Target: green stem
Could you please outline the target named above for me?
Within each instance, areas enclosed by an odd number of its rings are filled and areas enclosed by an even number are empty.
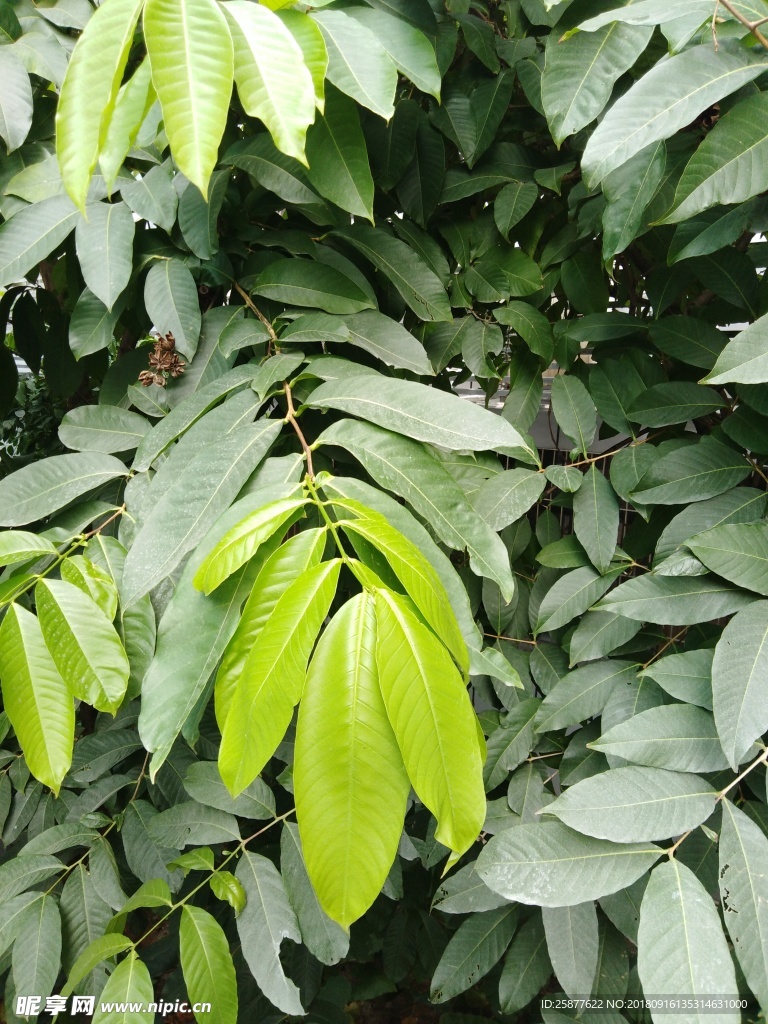
[[[294,807],[292,809],[280,816],[275,818],[266,826],[247,838],[241,840],[232,852],[228,854],[219,866],[212,871],[194,888],[183,898],[171,906],[167,913],[157,921],[138,939],[134,941],[132,946],[134,950],[143,942],[177,910],[184,906],[194,895],[208,884],[211,878],[225,868],[230,861],[244,851],[248,843],[260,836],[279,823],[285,820],[296,812]]]

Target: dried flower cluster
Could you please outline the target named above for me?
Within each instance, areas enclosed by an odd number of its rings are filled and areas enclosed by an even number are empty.
[[[139,381],[143,386],[147,387],[154,383],[164,388],[169,376],[175,378],[183,374],[186,365],[175,350],[175,337],[169,332],[157,339],[148,360],[150,369],[143,371],[139,374]]]

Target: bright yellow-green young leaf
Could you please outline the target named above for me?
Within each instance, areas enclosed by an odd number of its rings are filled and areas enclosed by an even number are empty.
[[[301,532],[277,548],[266,561],[257,578],[252,591],[243,609],[241,619],[225,651],[217,674],[214,694],[216,719],[222,732],[234,693],[249,654],[261,630],[282,594],[302,573],[320,562],[326,542],[326,528]]]
[[[58,669],[74,696],[91,704],[99,710],[114,714],[124,697],[130,675],[130,668],[127,656],[115,628],[91,597],[73,584],[62,580],[42,579],[34,589],[40,625],[44,640]]]
[[[74,702],[68,686],[59,673],[45,645],[39,623],[33,613],[11,604],[0,627],[0,677],[4,706],[24,753],[27,764],[32,774],[56,793],[71,764],[74,738]]]
[[[194,1004],[210,1003],[210,1011],[195,1013],[197,1020],[220,1024],[236,1024],[238,1017],[238,1001],[236,976],[228,941],[221,926],[211,914],[201,908],[188,904],[183,907],[179,931],[181,965],[190,1002]]]
[[[366,592],[349,600],[330,622],[319,643],[309,669],[299,713],[296,738],[294,780],[298,822],[307,870],[324,911],[345,928],[360,917],[376,899],[396,856],[410,785],[380,691],[376,661],[376,621],[373,596]]]
[[[287,155],[306,163],[304,148],[307,128],[315,118],[315,91],[311,74],[305,63],[301,47],[279,17],[263,5],[246,0],[228,0],[223,4],[232,32],[235,62],[234,71],[239,97],[247,114],[261,119],[269,130],[277,148]]]
[[[344,520],[340,524],[346,532],[361,536],[385,555],[387,561],[426,620],[448,648],[465,676],[469,673],[469,656],[465,642],[451,607],[447,593],[435,571],[416,546],[390,525],[384,517],[351,500],[334,503],[355,513],[359,518],[352,520]]]
[[[164,123],[173,156],[180,170],[207,196],[209,179],[217,160],[219,146],[225,127],[232,87],[234,68],[232,41],[226,19],[216,0],[148,0],[144,15],[144,34],[151,67],[153,84],[162,107]]]
[[[324,110],[325,82],[328,66],[328,53],[324,38],[319,28],[309,15],[302,12],[290,10],[280,10],[279,15],[280,19],[294,37],[302,51],[305,63],[311,75],[314,87],[316,105],[321,114]]]
[[[214,590],[254,555],[261,544],[274,534],[282,524],[307,503],[307,499],[283,499],[273,502],[254,512],[228,532],[205,559],[198,570],[193,581],[196,588],[208,594]]]
[[[446,649],[434,635],[411,611],[406,600],[386,589],[375,591],[377,627],[377,659],[381,691],[412,786],[421,800],[437,819],[436,839],[459,856],[470,848],[481,830],[486,811],[482,775],[484,755],[474,713],[463,680]]]
[[[89,183],[108,130],[136,26],[144,0],[105,0],[89,21],[72,55],[62,87],[56,118],[56,138],[57,154],[64,184],[73,201],[84,211]]]
[[[333,559],[306,571],[282,595],[264,626],[248,657],[225,722],[219,756],[219,767],[222,778],[234,797],[243,791],[263,769],[284,736],[303,689],[307,664],[318,633],[331,605],[336,589],[341,563],[341,559]]]
[[[145,58],[129,80],[121,87],[116,100],[112,117],[108,126],[99,157],[99,165],[108,190],[110,193],[125,158],[149,109],[156,100],[156,95],[151,80],[151,71],[149,60]]]
[[[263,6],[273,11],[276,11],[291,7],[296,3],[296,0],[263,0]]]
[[[152,980],[147,967],[139,958],[135,950],[131,950],[125,959],[120,962],[110,976],[101,993],[92,1024],[152,1024],[155,1012],[145,1009],[154,999]],[[115,1004],[126,1004],[121,1008]],[[128,1010],[128,1003],[132,1008]]]

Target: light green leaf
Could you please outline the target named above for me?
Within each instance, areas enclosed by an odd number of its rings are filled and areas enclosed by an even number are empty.
[[[108,193],[111,193],[124,160],[135,141],[142,124],[150,109],[157,99],[151,80],[151,70],[149,61],[146,57],[139,65],[129,80],[121,86],[116,99],[113,112],[105,133],[99,156],[99,164]],[[121,182],[121,197],[127,202],[123,187]],[[152,221],[163,226],[162,220]],[[170,230],[172,223],[165,229]]]
[[[173,898],[169,887],[165,880],[158,878],[143,883],[129,899],[125,901],[120,908],[121,914],[127,914],[136,909],[145,908],[172,907],[173,903]],[[209,869],[213,870],[213,859],[211,855]],[[202,858],[202,849],[197,854]]]
[[[565,574],[559,578],[544,596],[539,606],[535,632],[550,631],[565,625],[582,614],[596,602],[609,588],[619,574],[620,570],[601,575],[590,566],[585,565]]]
[[[753,323],[729,342],[720,354],[710,374],[704,378],[704,382],[716,385],[734,382],[738,383],[753,384],[768,381],[768,356],[766,356],[766,339],[768,335],[768,316],[764,316]]]
[[[698,707],[682,704],[672,704],[649,709],[603,732],[599,739],[590,743],[590,747],[604,753],[620,757],[639,765],[682,772],[715,772],[727,768],[727,761],[724,757],[712,715]]]
[[[724,115],[707,135],[687,165],[677,185],[673,210],[662,219],[668,223],[683,221],[717,204],[731,204],[741,202],[765,191],[768,186],[768,177],[766,173],[766,157],[768,153],[768,132],[765,127],[768,114],[768,97],[762,92],[745,97]]]
[[[151,978],[146,966],[139,958],[135,950],[131,950],[126,958],[121,961],[110,976],[99,998],[99,1005],[93,1018],[93,1024],[152,1024],[155,1012],[136,1008],[148,1006],[154,999],[154,992]]]
[[[43,557],[57,555],[57,550],[50,541],[33,533],[22,531],[3,531],[0,535],[0,565],[5,566]]]
[[[70,969],[66,984],[61,990],[61,995],[69,997],[77,985],[96,967],[103,962],[130,948],[134,943],[124,935],[109,933],[97,938],[80,954]]]
[[[96,11],[86,26],[70,60],[62,88],[56,121],[56,148],[63,181],[68,193],[83,211],[91,177],[106,138],[132,42],[136,25],[143,5],[143,0],[112,0]]]
[[[157,650],[143,681],[139,729],[144,746],[154,753],[150,770],[153,777],[166,758],[174,741],[196,707],[237,625],[241,608],[268,553],[268,542],[251,565],[247,565],[208,598],[192,587],[192,579],[202,559],[228,529],[241,519],[244,513],[260,506],[266,497],[286,497],[292,490],[291,485],[274,485],[271,491],[264,490],[238,502],[221,517],[189,559],[159,624]]]
[[[219,870],[210,877],[209,885],[216,898],[228,903],[238,915],[245,906],[247,898],[241,884],[231,872]]]
[[[266,541],[290,518],[307,504],[308,499],[300,497],[281,499],[270,503],[250,514],[227,533],[204,559],[196,573],[193,581],[196,588],[208,595],[255,555],[260,545]]]
[[[86,206],[84,218],[78,221],[76,228],[76,249],[84,279],[91,292],[111,311],[118,297],[128,284],[133,269],[133,244],[135,224],[129,208],[123,203],[93,203]]]
[[[118,300],[111,311],[86,287],[78,299],[70,321],[69,332],[69,344],[74,356],[78,360],[108,347],[113,338],[114,330],[121,312],[122,302]]]
[[[397,71],[395,65],[378,39],[374,34],[342,10],[316,12],[312,15],[324,36],[329,60],[327,75],[330,81],[341,91],[386,120],[394,114],[394,100],[397,83]]]
[[[594,437],[597,425],[595,407],[585,387],[577,377],[558,375],[552,380],[551,391],[552,409],[557,423],[563,431],[577,446],[585,458],[589,456],[589,449]]]
[[[275,421],[260,421],[253,425],[236,429],[218,441],[203,447],[150,510],[139,529],[126,559],[123,582],[124,605],[129,605],[149,591],[171,573],[181,560],[205,535],[230,505],[248,478],[267,452],[280,430],[280,424]]]
[[[337,558],[307,570],[280,597],[247,658],[224,725],[219,756],[220,773],[231,793],[237,795],[250,784],[268,762],[287,730],[295,706],[301,697],[307,663],[318,633],[330,607],[336,588],[341,562]]]
[[[376,623],[373,598],[367,592],[348,601],[332,620],[323,635],[309,669],[297,727],[294,775],[295,796],[307,871],[324,912],[346,929],[369,908],[377,897],[395,860],[410,786],[380,690],[376,659]]]
[[[293,258],[276,260],[259,275],[252,290],[256,293],[285,304],[317,308],[336,314],[353,314],[372,307],[371,299],[358,285],[333,267],[314,261]]]
[[[18,149],[24,142],[32,125],[33,111],[33,96],[31,83],[24,64],[11,48],[3,46],[0,50],[0,75],[3,81],[3,89],[0,95],[0,137],[5,141],[8,154]]]
[[[415,545],[431,564],[437,573],[449,597],[450,603],[468,647],[475,651],[481,647],[480,633],[472,615],[467,591],[449,558],[416,516],[394,497],[380,488],[351,477],[342,478],[336,477],[324,484],[324,491],[330,497],[352,498],[385,516],[389,523]],[[514,580],[511,585],[514,590]]]
[[[607,572],[616,548],[619,524],[619,510],[618,501],[611,485],[606,478],[593,463],[585,475],[583,484],[576,493],[573,500],[574,518],[574,532],[589,556],[592,563],[602,574]]]
[[[393,15],[383,10],[358,6],[347,8],[349,15],[370,31],[387,53],[399,71],[423,92],[433,96],[436,100],[440,100],[441,78],[434,47],[425,34],[404,19]]]
[[[301,48],[279,17],[261,5],[238,0],[229,0],[223,6],[230,23],[234,47],[234,74],[240,99],[246,113],[263,121],[269,130],[278,149],[304,162],[304,143],[307,128],[315,117],[315,92],[312,78],[304,60]]]
[[[0,629],[0,674],[5,711],[13,727],[31,773],[56,793],[71,764],[74,738],[74,705],[70,689],[60,675],[45,645],[38,620],[30,612],[12,604],[7,610]]]
[[[683,447],[663,456],[652,465],[640,481],[631,498],[645,504],[671,504],[680,505],[717,496],[734,487],[749,475],[751,468],[743,456],[732,448],[705,435],[697,444]]]
[[[540,991],[551,975],[552,969],[547,950],[546,938],[541,915],[537,914],[525,921],[513,939],[507,954],[499,984],[499,996],[502,1012],[511,1013],[524,1009]]]
[[[452,936],[438,964],[431,982],[430,1001],[441,1004],[465,991],[487,974],[502,957],[513,936],[518,923],[519,911],[517,907],[507,905],[494,910],[473,913]]]
[[[548,955],[558,981],[567,995],[572,997],[591,992],[597,971],[599,950],[598,923],[594,902],[591,901],[566,907],[543,907],[542,916],[546,939]]]
[[[32,204],[18,211],[11,220],[0,225],[0,287],[4,287],[21,279],[52,251],[63,242],[73,229],[79,216],[77,209],[67,196],[54,196]]]
[[[522,469],[506,470],[489,478],[472,497],[472,504],[476,511],[494,531],[498,531],[518,520],[538,501],[546,485],[544,474]]]
[[[378,379],[374,390],[366,377],[352,377],[344,380],[328,381],[314,391],[306,404],[315,408],[331,408],[352,414],[399,434],[452,450],[480,450],[519,447],[529,450],[528,445],[519,433],[505,420],[455,396],[419,383],[393,379]]]
[[[59,972],[62,947],[62,922],[56,898],[47,892],[29,905],[19,917],[13,951],[12,967],[14,984],[18,992],[34,994],[45,1000],[52,992]]]
[[[228,941],[220,925],[207,911],[187,903],[182,909],[179,931],[181,965],[189,1000],[192,1004],[209,1003],[210,1009],[204,1012],[194,1014],[199,1021],[215,1020],[216,1024],[236,1024],[238,1017],[238,1000],[235,970]]]
[[[298,918],[303,943],[321,963],[331,966],[339,962],[347,953],[349,946],[349,934],[328,916],[322,908],[307,872],[302,845],[297,826],[286,821],[281,834],[281,871],[288,898]],[[345,758],[352,748],[348,748],[344,753]]]
[[[749,593],[732,588],[710,576],[688,577],[665,577],[649,574],[626,581],[600,601],[596,608],[600,610],[612,611],[632,619],[666,625],[688,625],[728,615],[751,603],[754,599]]]
[[[697,826],[707,819],[715,808],[716,792],[698,776],[653,768],[630,765],[599,773],[572,786],[545,808],[545,813],[555,815],[565,824],[584,834],[621,843],[642,842],[646,840],[660,840],[679,835]]]
[[[564,675],[545,698],[538,712],[535,725],[538,732],[553,731],[581,723],[585,719],[600,714],[613,690],[619,683],[634,680],[637,669],[633,663],[614,659],[595,662],[574,670]]]
[[[282,594],[303,572],[319,563],[326,545],[326,530],[320,529],[302,531],[268,554],[242,612],[240,619],[224,652],[216,678],[215,691],[215,710],[220,729],[223,729],[235,690],[252,647]]]
[[[719,885],[724,918],[737,958],[751,990],[756,996],[761,1006],[768,1004],[768,922],[764,911],[768,898],[768,879],[764,867],[768,860],[768,840],[762,830],[742,811],[729,800],[724,800],[722,807],[722,824],[719,841],[720,861]]]
[[[225,16],[215,0],[147,0],[144,15],[144,34],[152,71],[152,80],[163,111],[164,125],[175,161],[182,173],[206,196],[210,177],[217,160],[219,144],[224,132],[231,94],[234,70],[233,45]]]
[[[139,178],[128,181],[121,181],[121,197],[130,209],[144,219],[161,227],[167,232],[171,231],[176,220],[178,198],[173,186],[171,177],[167,168],[163,166],[155,166]]]
[[[456,550],[468,550],[473,571],[497,582],[506,600],[510,600],[514,592],[514,579],[511,573],[508,556],[501,540],[473,510],[459,485],[444,466],[418,443],[391,433],[373,425],[351,420],[341,420],[323,432],[317,443],[340,446],[355,456],[378,484],[404,497],[429,523],[440,539]]]
[[[159,334],[173,334],[178,351],[189,360],[195,355],[200,335],[201,317],[196,284],[189,269],[177,259],[161,260],[150,269],[144,284],[144,299],[147,312]]]
[[[616,81],[633,66],[648,44],[653,30],[624,25],[615,22],[596,31],[580,32],[560,38],[560,32],[552,31],[547,41],[545,64],[541,85],[542,102],[552,135],[559,147],[568,136],[581,130],[599,115],[610,98]]]
[[[74,696],[91,704],[99,710],[108,711],[114,715],[124,696],[130,673],[128,659],[113,625],[92,598],[77,587],[63,580],[44,579],[39,581],[34,591],[40,624],[45,642],[60,672]]]
[[[651,843],[613,843],[580,835],[559,822],[543,822],[522,825],[508,829],[491,839],[481,852],[477,861],[477,872],[490,888],[511,900],[539,906],[554,907],[572,906],[613,893],[628,886],[648,870],[663,852]]]
[[[702,884],[689,868],[676,859],[672,859],[653,870],[642,901],[638,934],[638,975],[645,992],[673,992],[683,998],[695,998],[705,991],[715,997],[719,995],[736,998],[738,990],[732,961],[713,900]],[[705,1015],[718,1024],[738,1024],[741,1012],[724,1009],[713,1016],[693,1011],[687,1015],[692,1022],[704,1021]]]
[[[308,69],[312,78],[316,104],[320,113],[324,111],[325,82],[328,66],[328,54],[323,35],[312,18],[299,11],[282,10],[278,15],[295,39],[302,51],[304,62]]]
[[[768,685],[768,601],[759,601],[738,613],[725,628],[717,644],[712,669],[712,691],[715,720],[724,752],[732,768],[736,770],[755,740],[763,734],[768,726],[768,701],[766,697]]]
[[[264,857],[245,851],[237,866],[236,877],[245,890],[247,897],[246,906],[237,918],[237,928],[243,955],[259,987],[270,1002],[289,1015],[304,1015],[298,987],[285,975],[279,956],[283,938],[299,943],[302,938],[297,919],[289,903],[281,876],[273,864]]]
[[[403,599],[387,590],[377,590],[375,595],[377,628],[376,653],[381,690],[411,783],[422,801],[437,818],[436,839],[460,856],[469,848],[481,830],[485,812],[485,802],[482,781],[482,763],[485,753],[480,748],[474,713],[461,677],[445,650],[430,631],[417,619]]]
[[[448,648],[462,672],[466,674],[469,668],[469,657],[466,645],[450,605],[450,600],[436,572],[417,547],[388,523],[385,517],[354,502],[348,500],[343,503],[334,501],[335,506],[354,512],[359,518],[352,520],[342,520],[340,524],[346,533],[362,537],[380,551],[427,622]]]
[[[76,451],[96,451],[106,453],[125,452],[135,449],[150,429],[150,425],[144,417],[117,406],[102,405],[98,406],[87,405],[76,408],[65,414],[59,427],[59,438],[65,446]]]
[[[338,236],[354,248],[388,279],[403,298],[406,303],[421,319],[431,321],[452,321],[451,307],[442,282],[423,260],[404,242],[394,237],[385,230],[358,223],[339,232]]]
[[[721,525],[692,538],[686,544],[696,557],[714,572],[740,586],[763,595],[768,595],[768,525],[762,523]]]
[[[738,45],[721,44],[715,52],[710,43],[704,43],[658,63],[615,102],[589,139],[582,163],[586,183],[593,189],[608,173],[621,165],[652,142],[669,137],[686,125],[702,111],[761,75],[768,65],[768,60],[759,57]]]

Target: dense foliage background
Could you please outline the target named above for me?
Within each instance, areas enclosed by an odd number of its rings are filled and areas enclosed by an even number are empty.
[[[768,729],[768,288],[764,235],[768,214],[768,3],[640,0],[616,7],[608,0],[381,0],[259,4],[242,0],[49,0],[0,3],[0,285],[0,317],[9,330],[0,352],[0,679],[2,683],[0,942],[5,1020],[18,1020],[16,996],[91,995],[107,1000],[211,1001],[201,1021],[441,1020],[637,1021],[654,1015],[633,1008],[599,1015],[560,1003],[540,1010],[535,997],[664,995],[713,999],[676,1020],[753,1021],[768,1008],[768,818],[764,735]],[[152,1012],[96,1010],[96,1021],[151,1021]],[[19,381],[14,351],[32,373]]]

